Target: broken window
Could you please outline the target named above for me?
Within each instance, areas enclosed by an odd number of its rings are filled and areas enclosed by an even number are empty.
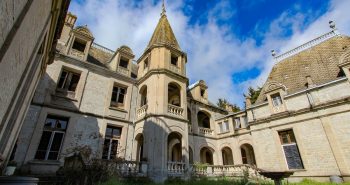
[[[124,105],[124,101],[126,93],[126,88],[115,86],[113,88],[111,99],[111,106],[118,107],[123,107]]]
[[[68,118],[50,115],[48,115],[45,122],[44,128],[39,145],[37,151],[35,155],[35,159],[44,160],[58,160],[59,152],[60,154],[61,146],[63,141],[67,126],[68,122]]]
[[[77,86],[80,78],[80,74],[76,73],[63,69],[60,76],[57,87],[58,90],[64,91],[68,91],[75,92]]]
[[[83,52],[85,51],[86,43],[87,42],[79,39],[75,39],[73,43],[73,44],[72,48],[78,51]]]
[[[128,68],[128,63],[129,63],[127,59],[123,58],[121,58],[119,64],[119,66],[124,68]]]
[[[121,136],[122,128],[119,127],[107,126],[105,134],[105,137],[103,149],[102,159],[116,159],[116,158],[118,154],[118,148],[119,140]]]
[[[302,161],[298,148],[294,134],[292,129],[289,130],[281,131],[280,130],[279,135],[280,139],[285,156],[287,163],[289,169],[304,169]]]

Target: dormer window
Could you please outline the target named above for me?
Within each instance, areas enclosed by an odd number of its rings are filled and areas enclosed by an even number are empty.
[[[282,105],[283,104],[282,101],[281,97],[279,93],[278,93],[271,95],[271,97],[272,103],[274,107],[278,107]]]
[[[173,55],[171,57],[171,64],[177,66],[178,62],[178,57]]]
[[[119,66],[124,68],[128,68],[128,60],[124,58],[121,58],[119,64]]]
[[[74,49],[83,53],[84,53],[87,42],[76,38],[74,41],[72,48],[73,49]]]

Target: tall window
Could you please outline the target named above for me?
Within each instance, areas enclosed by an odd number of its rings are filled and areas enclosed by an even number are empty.
[[[69,71],[65,69],[63,69],[60,76],[57,87],[57,90],[62,91],[68,91],[75,92],[77,86],[80,78],[80,74]]]
[[[274,107],[278,107],[278,106],[282,105],[282,101],[281,97],[279,93],[278,93],[271,95],[272,102]]]
[[[204,97],[205,93],[205,90],[204,89],[200,89],[200,93],[201,97]]]
[[[116,107],[123,107],[124,105],[124,101],[126,93],[126,88],[115,86],[113,88],[111,100],[111,106]]]
[[[234,119],[235,125],[235,129],[240,129],[241,127],[241,123],[240,118],[236,118]]]
[[[103,151],[102,158],[105,159],[116,159],[118,152],[118,146],[121,135],[122,128],[118,127],[107,126],[105,136]]]
[[[45,122],[44,129],[35,157],[35,159],[44,160],[58,160],[58,157],[64,137],[66,130],[68,122],[68,118],[50,115],[48,115]]]
[[[285,156],[287,163],[289,169],[304,169],[301,157],[299,153],[299,152],[295,137],[294,136],[293,129],[279,132],[279,135],[282,146]]]
[[[178,62],[178,57],[173,55],[171,57],[171,64],[177,66]]]
[[[149,58],[147,57],[144,61],[144,69],[148,68],[148,62]]]

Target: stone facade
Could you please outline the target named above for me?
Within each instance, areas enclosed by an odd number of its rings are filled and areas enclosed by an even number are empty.
[[[348,182],[350,173],[350,126],[347,122],[350,118],[349,95],[350,97],[349,50],[350,38],[339,34],[332,30],[327,38],[320,41],[313,41],[311,46],[286,57],[275,65],[257,101],[253,104],[248,104],[245,110],[235,113],[229,112],[214,105],[208,99],[207,86],[203,80],[189,86],[186,74],[187,55],[180,49],[164,11],[150,42],[142,56],[134,63],[132,50],[126,46],[122,46],[114,52],[93,42],[93,36],[86,26],[73,28],[76,18],[73,14],[68,14],[53,64],[49,65],[44,76],[39,83],[19,136],[14,158],[21,166],[21,172],[35,174],[52,174],[63,164],[64,158],[85,147],[90,149],[92,153],[91,157],[108,159],[121,158],[130,161],[143,161],[148,163],[147,175],[156,181],[162,181],[174,174],[173,165],[180,166],[179,171],[186,179],[186,169],[190,169],[193,163],[207,163],[213,167],[246,164],[270,171],[282,171],[291,170],[295,172],[290,181],[297,181],[307,177],[322,181],[328,181],[331,175],[338,175]],[[331,69],[317,73],[318,65]],[[284,66],[292,66],[294,70],[286,70]],[[68,122],[66,127],[61,126],[67,118]],[[326,51],[320,59],[318,52]]]
[[[45,72],[45,68],[48,63],[52,63],[55,46],[63,25],[64,19],[70,0],[56,0],[52,1],[40,0],[35,1],[27,0],[19,1],[5,0],[0,2],[0,79],[1,83],[0,86],[1,90],[0,95],[0,148],[1,168],[8,162],[11,152],[21,128],[24,119],[37,85],[41,77]]]

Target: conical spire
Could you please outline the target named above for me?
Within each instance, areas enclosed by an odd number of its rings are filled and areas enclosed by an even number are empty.
[[[168,45],[173,47],[179,50],[181,50],[174,34],[171,27],[166,15],[165,5],[164,4],[164,0],[163,0],[161,17],[152,36],[147,48],[150,48],[151,46]]]

